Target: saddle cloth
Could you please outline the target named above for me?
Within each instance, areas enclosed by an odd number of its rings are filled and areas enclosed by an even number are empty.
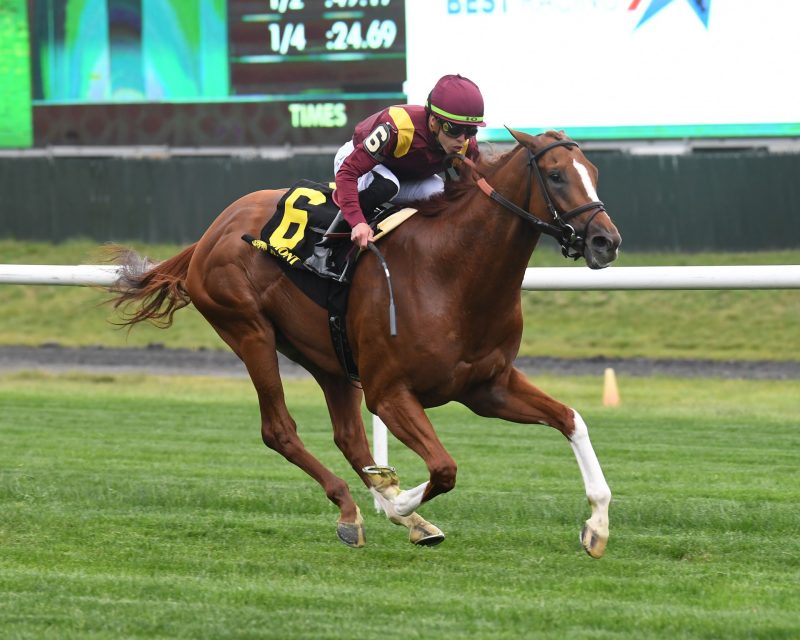
[[[245,239],[255,247],[269,253],[294,268],[308,270],[304,263],[313,253],[315,245],[322,240],[339,210],[333,199],[334,184],[327,185],[307,180],[300,180],[291,187],[278,202],[275,215],[266,223],[261,232],[259,241],[249,236]],[[390,205],[380,211],[371,224],[376,233],[375,238],[376,242],[416,212],[417,210]],[[358,256],[358,252],[345,235],[346,242],[334,242],[329,244],[332,251],[333,270],[337,273],[349,273]]]

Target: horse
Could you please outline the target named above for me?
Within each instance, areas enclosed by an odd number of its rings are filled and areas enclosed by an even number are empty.
[[[243,234],[257,235],[286,190],[260,190],[241,197],[221,212],[199,240],[169,259],[151,264],[130,249],[118,258],[124,274],[112,290],[114,306],[127,311],[120,323],[130,325],[147,320],[169,327],[177,310],[192,303],[243,362],[259,399],[262,441],[315,479],[339,510],[336,533],[351,548],[365,545],[363,518],[346,482],[326,468],[305,448],[286,405],[279,370],[277,351],[303,366],[322,388],[333,428],[334,442],[391,521],[408,529],[410,542],[429,546],[443,541],[443,532],[416,513],[421,505],[455,488],[457,465],[438,437],[424,410],[455,400],[481,416],[554,427],[567,438],[575,454],[592,513],[580,532],[581,545],[595,559],[604,555],[609,533],[608,511],[611,495],[581,414],[532,385],[514,365],[522,333],[521,286],[526,267],[542,232],[557,237],[566,256],[583,259],[590,269],[604,268],[617,258],[621,237],[596,193],[598,171],[564,132],[549,131],[536,136],[509,129],[517,144],[512,150],[459,168],[460,180],[449,181],[444,193],[414,204],[419,211],[380,242],[397,303],[397,336],[391,336],[386,312],[389,293],[381,260],[368,250],[361,255],[351,281],[345,327],[361,382],[360,389],[345,374],[330,339],[327,311],[300,292],[277,261],[241,241]],[[362,402],[385,423],[393,435],[422,458],[430,475],[426,483],[401,491],[396,470],[374,464],[361,415]]]

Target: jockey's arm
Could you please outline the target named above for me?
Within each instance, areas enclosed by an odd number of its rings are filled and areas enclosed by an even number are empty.
[[[349,156],[343,162],[335,176],[336,188],[334,195],[334,200],[341,210],[344,218],[352,228],[361,223],[366,223],[366,219],[360,207],[358,187],[358,181],[360,177],[369,173],[379,162],[365,151],[362,144],[358,144]]]
[[[335,176],[336,188],[334,195],[334,200],[341,210],[344,218],[352,228],[351,239],[359,248],[365,248],[369,242],[375,238],[360,207],[358,191],[358,181],[361,176],[367,174],[378,163],[377,159],[367,153],[361,142],[345,160]]]

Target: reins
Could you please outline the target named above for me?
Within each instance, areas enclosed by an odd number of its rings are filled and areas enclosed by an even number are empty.
[[[558,213],[547,190],[542,173],[537,162],[547,151],[560,146],[568,147],[572,146],[579,147],[576,142],[569,140],[561,140],[547,145],[535,153],[526,147],[529,168],[527,188],[526,203],[531,201],[533,174],[536,175],[545,204],[554,222],[552,223],[544,221],[512,202],[496,191],[478,171],[473,161],[459,154],[452,154],[450,158],[460,160],[470,168],[476,177],[476,184],[487,196],[524,220],[540,231],[556,239],[561,246],[563,255],[578,260],[582,255],[582,249],[591,223],[600,212],[606,210],[602,201],[592,201],[562,214]],[[590,210],[594,211],[584,227],[582,235],[577,233],[574,227],[568,222],[580,214]]]

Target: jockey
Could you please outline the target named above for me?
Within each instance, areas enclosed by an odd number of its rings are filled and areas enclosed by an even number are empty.
[[[429,95],[425,105],[401,105],[389,107],[357,123],[351,140],[345,143],[336,154],[334,164],[336,188],[333,198],[341,211],[331,228],[337,225],[341,216],[351,227],[351,240],[360,248],[365,248],[374,235],[367,222],[378,205],[391,200],[408,201],[428,198],[444,189],[444,182],[438,174],[446,169],[445,159],[448,154],[459,153],[475,160],[480,155],[475,137],[478,128],[483,126],[484,101],[480,90],[474,82],[460,75],[446,75],[439,79]],[[305,264],[317,270],[325,271],[324,251],[316,252]]]

